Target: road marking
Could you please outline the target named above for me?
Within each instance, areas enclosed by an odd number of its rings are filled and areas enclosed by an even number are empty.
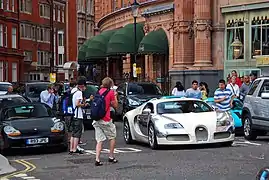
[[[17,174],[13,176],[17,177],[26,177],[28,175],[26,174]]]
[[[131,153],[140,152],[143,150],[132,148],[115,148],[114,152],[115,154],[122,153]],[[85,150],[83,151],[87,153],[85,154],[91,154],[95,155],[96,153],[96,151],[94,150]],[[111,151],[108,149],[104,149],[100,152],[103,153],[108,153]]]
[[[27,161],[32,160],[38,160],[42,158],[27,158],[25,159],[17,159],[18,160],[23,160]],[[16,161],[16,159],[15,159],[13,160],[9,160],[12,161]]]
[[[260,146],[262,144],[250,142],[249,141],[245,141],[241,142],[239,141],[234,143],[241,144],[247,144],[251,145]]]

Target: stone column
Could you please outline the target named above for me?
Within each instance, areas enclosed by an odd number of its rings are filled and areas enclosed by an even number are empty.
[[[175,0],[174,24],[174,63],[173,68],[178,69],[183,69],[187,66],[193,65],[194,52],[193,51],[194,43],[191,33],[193,17],[193,0]]]
[[[194,66],[199,67],[205,67],[212,66],[211,50],[212,46],[211,41],[211,35],[212,27],[211,22],[212,24],[211,7],[211,0],[194,0],[194,27],[193,27],[195,39],[195,57]]]

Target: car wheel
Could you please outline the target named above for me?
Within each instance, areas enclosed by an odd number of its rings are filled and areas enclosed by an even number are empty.
[[[148,142],[151,148],[152,149],[156,149],[158,148],[158,144],[156,136],[156,132],[153,124],[151,123],[150,122],[148,133]]]
[[[229,147],[232,146],[233,142],[234,141],[228,141],[230,142],[225,142],[221,144],[225,147]]]
[[[245,139],[250,140],[255,140],[257,137],[257,133],[252,129],[252,125],[251,118],[247,113],[243,118],[243,119],[244,135]]]
[[[124,116],[127,112],[128,111],[124,108],[123,108],[121,116],[122,120]]]
[[[131,133],[130,128],[128,121],[129,120],[124,120],[124,124],[123,131],[124,139],[126,143],[127,144],[131,144],[133,141]]]

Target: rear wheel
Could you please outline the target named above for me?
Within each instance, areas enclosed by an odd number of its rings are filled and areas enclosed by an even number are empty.
[[[152,150],[153,149],[158,149],[158,144],[156,136],[156,132],[153,124],[151,123],[150,122],[148,133],[148,142]]]
[[[255,140],[257,137],[257,132],[253,130],[252,125],[252,123],[251,118],[249,114],[247,114],[243,117],[244,131],[244,135],[245,139],[250,140]]]

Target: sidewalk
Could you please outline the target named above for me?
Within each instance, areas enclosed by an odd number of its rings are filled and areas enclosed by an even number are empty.
[[[11,166],[7,158],[0,154],[0,176],[8,173],[12,173],[13,172],[17,170]]]

